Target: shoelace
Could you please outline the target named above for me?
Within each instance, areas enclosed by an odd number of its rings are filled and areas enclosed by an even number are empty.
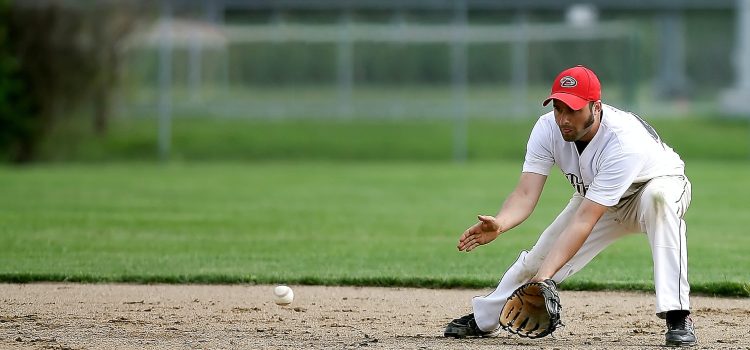
[[[675,322],[670,322],[667,327],[671,330],[692,330],[692,323],[689,317],[685,317]]]
[[[470,320],[474,319],[474,314],[469,314],[464,316],[460,318],[459,319],[459,320],[467,322]]]

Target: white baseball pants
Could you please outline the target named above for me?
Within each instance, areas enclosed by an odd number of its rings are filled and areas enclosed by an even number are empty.
[[[691,184],[685,176],[669,176],[652,179],[631,196],[609,209],[595,225],[590,235],[576,254],[552,277],[558,284],[581,269],[600,252],[620,237],[630,233],[646,232],[652,252],[656,295],[656,313],[661,317],[669,310],[689,310],[689,285],[687,275],[687,259],[686,228],[683,217],[691,201]],[[495,330],[499,325],[499,316],[506,299],[520,286],[533,277],[558,237],[573,217],[583,198],[580,194],[576,193],[565,208],[540,236],[537,242],[530,251],[522,251],[516,262],[506,271],[495,290],[490,295],[475,297],[472,301],[476,322],[480,329],[487,331]]]

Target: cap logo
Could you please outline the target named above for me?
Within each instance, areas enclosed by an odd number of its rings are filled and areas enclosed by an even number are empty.
[[[564,76],[564,77],[560,79],[560,86],[562,87],[571,88],[577,86],[577,80],[570,76]]]

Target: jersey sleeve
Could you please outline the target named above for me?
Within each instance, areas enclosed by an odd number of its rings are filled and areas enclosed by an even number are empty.
[[[627,190],[633,183],[645,163],[645,158],[641,154],[637,153],[618,153],[605,159],[601,164],[598,172],[595,176],[592,183],[586,193],[585,197],[595,202],[605,206],[612,206],[618,203]]]
[[[552,133],[549,125],[541,117],[535,125],[528,140],[525,160],[523,166],[523,172],[529,172],[538,174],[548,176],[554,163]]]

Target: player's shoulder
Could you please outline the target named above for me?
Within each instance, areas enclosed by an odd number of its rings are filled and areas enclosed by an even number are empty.
[[[620,135],[627,135],[634,131],[640,131],[641,126],[636,115],[629,111],[625,111],[612,106],[603,104],[603,117],[601,122],[605,130]]]
[[[601,121],[607,125],[611,125],[616,126],[621,124],[630,122],[634,116],[632,112],[623,110],[613,106],[605,104],[602,104],[602,106],[604,117]]]
[[[605,138],[609,147],[619,148],[623,152],[643,152],[648,146],[651,137],[646,131],[643,124],[638,116],[629,111],[625,111],[609,105],[603,105],[604,116],[602,119],[600,130],[606,134]]]

